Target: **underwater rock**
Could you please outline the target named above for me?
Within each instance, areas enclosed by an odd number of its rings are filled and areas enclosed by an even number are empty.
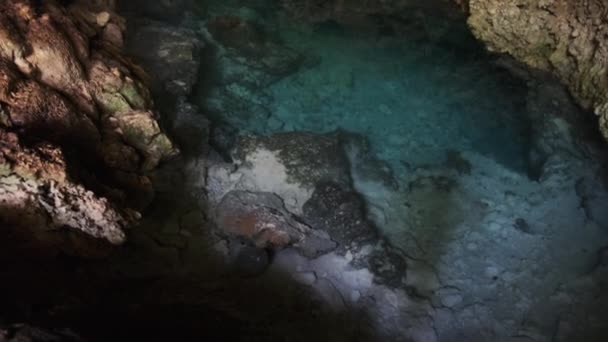
[[[578,195],[581,201],[581,207],[585,212],[586,218],[596,223],[601,227],[608,230],[608,210],[606,210],[606,205],[608,202],[608,196],[606,192],[606,186],[598,179],[594,179],[589,177],[585,177],[578,180],[575,187],[577,195]]]
[[[584,108],[593,110],[599,117],[600,127],[604,137],[608,138],[608,83],[606,76],[608,65],[608,40],[604,39],[608,32],[607,20],[608,16],[608,5],[604,0],[578,1],[560,0],[547,2],[534,0],[519,1],[485,0],[468,0],[468,22],[474,34],[487,45],[491,51],[510,54],[518,60],[532,67],[548,71],[557,76],[568,88],[573,95]]]
[[[315,190],[311,197],[303,206],[303,220],[315,229],[320,229],[328,232],[332,239],[339,244],[339,250],[344,252],[348,249],[359,249],[362,245],[374,242],[378,237],[375,229],[367,220],[363,201],[358,194],[351,190],[348,190],[337,184],[322,182],[316,186]]]
[[[451,0],[430,0],[426,1],[402,0],[385,1],[381,0],[354,0],[346,2],[338,0],[317,1],[313,0],[280,0],[279,4],[290,21],[302,22],[307,24],[320,25],[326,24],[346,27],[351,30],[355,30],[360,34],[371,36],[405,36],[409,39],[431,38],[435,40],[447,38],[450,33],[449,26],[445,24],[463,16]],[[421,26],[420,19],[425,22]]]
[[[219,16],[214,18],[208,23],[207,28],[214,40],[223,51],[222,61],[221,80],[225,84],[239,81],[251,86],[262,87],[270,84],[283,77],[296,71],[303,61],[303,56],[298,52],[279,44],[249,22],[236,16]]]
[[[472,170],[472,166],[470,162],[462,156],[462,153],[458,151],[449,149],[451,150],[446,151],[446,159],[444,163],[446,168],[454,170],[460,175],[470,175]]]
[[[225,15],[211,18],[207,24],[208,36],[207,44],[214,49],[209,51],[210,64],[216,68],[207,73],[202,83],[206,85],[204,95],[200,104],[212,114],[216,114],[229,124],[239,128],[245,125],[254,126],[263,122],[270,116],[269,106],[272,100],[263,88],[296,71],[300,66],[304,59],[301,54],[271,39],[267,34],[247,21],[237,16],[229,16]]]
[[[137,14],[160,20],[177,22],[183,19],[183,14],[192,9],[196,1],[192,0],[165,0],[152,2],[147,0],[128,0],[128,1],[119,1],[119,9],[121,13],[137,13]]]
[[[122,243],[125,239],[123,229],[138,217],[131,209],[139,210],[149,203],[153,194],[149,173],[162,161],[174,156],[178,151],[161,129],[152,110],[152,101],[146,83],[147,76],[140,68],[128,60],[121,51],[125,21],[113,11],[113,1],[71,2],[67,8],[54,0],[42,1],[17,0],[1,2],[0,7],[0,141],[2,146],[0,160],[3,218],[21,243],[44,246],[36,249],[46,252],[58,251],[85,256],[103,254],[109,247]],[[17,218],[22,211],[25,218],[21,223]]]
[[[534,233],[528,222],[525,219],[521,218],[517,218],[513,224],[514,228],[523,233],[528,234],[532,234]]]
[[[169,132],[185,154],[191,156],[205,156],[209,149],[209,135],[210,125],[209,121],[196,105],[190,102],[189,98],[195,85],[199,80],[200,67],[205,44],[203,40],[195,30],[182,25],[175,25],[162,21],[156,21],[137,16],[129,21],[129,35],[126,41],[126,50],[140,62],[145,69],[154,71],[151,78],[151,86]]]
[[[344,131],[338,131],[336,134],[340,140],[343,147],[348,158],[353,176],[359,182],[364,182],[370,184],[376,184],[381,187],[385,187],[389,189],[397,189],[398,185],[391,167],[386,161],[379,159],[373,150],[369,139],[361,134]]]
[[[199,69],[202,52],[205,44],[197,35],[195,31],[181,26],[174,26],[161,22],[143,19],[133,20],[129,28],[129,34],[126,44],[127,51],[135,57],[146,70],[154,71],[152,77],[153,84],[160,86],[169,93],[176,96],[189,96],[194,85],[198,80]]]
[[[244,181],[248,182],[261,191],[267,191],[275,193],[284,200],[288,209],[297,214],[302,213],[302,206],[310,197],[316,185],[323,181],[329,181],[349,187],[351,183],[349,163],[339,140],[336,135],[299,132],[280,133],[265,137],[259,136],[246,136],[241,138],[232,154],[234,161],[241,166],[239,170],[244,176]]]
[[[290,246],[296,246],[305,256],[314,257],[330,251],[335,248],[335,244],[326,235],[312,230],[285,209],[283,202],[278,196],[270,193],[256,193],[236,190],[230,192],[223,197],[216,210],[216,223],[227,234],[248,239],[258,248],[281,249]]]
[[[209,198],[212,203],[218,203],[225,194],[232,190],[243,190],[255,192],[270,192],[279,196],[285,203],[286,209],[299,216],[302,212],[302,207],[312,194],[317,184],[323,181],[329,181],[349,188],[351,183],[349,162],[337,136],[333,134],[319,134],[299,132],[281,133],[269,136],[248,136],[240,137],[231,153],[234,163],[216,164],[210,166],[207,179]]]
[[[445,11],[445,5],[450,3],[444,0],[432,0],[422,3],[418,1],[408,0],[384,1],[386,0],[355,0],[345,3],[339,0],[320,1],[312,0],[279,0],[283,10],[295,18],[309,22],[316,23],[326,22],[332,20],[344,24],[355,25],[360,26],[372,23],[379,17],[393,17],[397,22],[399,17],[415,10],[428,9],[438,11]]]
[[[559,159],[569,163],[589,158],[592,146],[591,142],[596,135],[595,128],[587,124],[587,120],[580,120],[588,114],[574,104],[565,88],[550,76],[534,74],[522,74],[528,81],[528,93],[526,101],[526,106],[530,129],[529,133],[530,145],[528,155],[528,172],[532,179],[541,179],[550,177],[552,160]]]

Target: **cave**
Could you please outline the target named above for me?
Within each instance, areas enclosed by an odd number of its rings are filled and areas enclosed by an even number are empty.
[[[608,21],[608,6],[601,0],[429,0],[177,0],[153,2],[142,0],[0,0],[0,261],[0,341],[217,340],[257,341],[558,342],[608,340]]]

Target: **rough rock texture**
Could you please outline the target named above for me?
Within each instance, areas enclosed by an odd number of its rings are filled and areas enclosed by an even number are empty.
[[[138,15],[143,15],[152,18],[165,21],[179,21],[183,18],[184,12],[192,8],[197,1],[191,0],[169,0],[155,1],[153,2],[145,0],[130,0],[126,1],[120,1],[118,5],[121,13],[128,12],[132,12]]]
[[[332,183],[319,183],[311,197],[305,204],[303,208],[305,221],[315,228],[327,231],[334,240],[339,243],[342,250],[348,246],[356,248],[363,244],[371,242],[378,238],[376,230],[367,220],[362,198],[354,191],[345,190],[339,185]]]
[[[211,203],[218,203],[225,194],[232,190],[244,190],[256,192],[267,192],[274,193],[283,199],[286,208],[293,213],[298,215],[302,213],[302,207],[312,194],[316,184],[322,181],[330,181],[346,186],[350,186],[350,177],[348,160],[336,134],[319,134],[296,132],[271,135],[267,137],[255,136],[246,136],[241,138],[232,154],[235,164],[222,164],[212,165],[209,170],[207,186]]]
[[[183,96],[189,96],[194,85],[198,81],[199,65],[204,44],[193,30],[180,26],[171,26],[164,23],[145,19],[131,21],[128,37],[126,41],[128,51],[148,70],[154,70],[153,83],[161,85],[172,95]]]
[[[600,128],[604,136],[608,137],[608,4],[602,0],[578,1],[560,0],[552,1],[530,0],[468,0],[469,17],[468,22],[474,34],[488,46],[490,50],[509,54],[533,67],[552,72],[566,84],[573,95],[584,108],[592,109],[599,117]]]
[[[165,23],[144,18],[137,18],[129,21],[129,34],[126,40],[126,49],[147,70],[154,70],[151,86],[159,107],[162,112],[167,127],[182,151],[187,154],[205,155],[208,147],[209,123],[198,107],[188,100],[199,77],[199,71],[202,55],[205,45],[195,30],[182,26],[176,26]]]
[[[55,342],[60,341],[81,342],[86,340],[83,339],[75,333],[67,329],[61,330],[51,330],[24,324],[14,324],[6,325],[2,324],[0,327],[0,341],[7,342]]]
[[[62,152],[58,148],[48,144],[41,144],[31,147],[25,147],[20,143],[16,134],[4,132],[0,128],[0,223],[3,235],[1,256],[5,258],[16,250],[24,249],[35,255],[54,255],[61,252],[94,257],[105,252],[106,246],[97,239],[117,245],[125,241],[123,229],[129,222],[125,211],[118,211],[105,199],[97,196],[83,186],[70,182]]]
[[[152,194],[151,182],[146,173],[178,152],[173,144],[161,130],[152,111],[152,102],[146,83],[147,77],[142,70],[125,58],[121,52],[125,21],[112,11],[112,2],[73,2],[68,9],[53,0],[43,1],[18,0],[0,3],[0,132],[2,148],[0,156],[3,181],[1,202],[5,210],[25,210],[25,219],[7,215],[9,225],[22,232],[42,230],[47,235],[33,238],[37,241],[70,239],[53,232],[68,229],[118,245],[125,239],[122,229],[133,217],[128,209],[118,211],[104,196],[126,208],[141,209],[150,201]],[[86,248],[79,248],[85,254],[89,254]]]
[[[224,196],[217,209],[217,223],[226,233],[245,238],[253,242],[256,247],[261,248],[281,249],[290,246],[295,246],[306,255],[312,257],[329,252],[335,248],[335,244],[325,235],[315,231],[299,221],[285,209],[281,198],[271,193],[255,193],[243,191],[232,191]]]
[[[237,16],[229,15],[219,15],[209,20],[206,29],[208,33],[207,41],[213,50],[209,50],[207,57],[210,65],[215,65],[216,70],[209,70],[201,81],[201,94],[200,98],[204,99],[201,104],[209,113],[213,117],[217,119],[221,117],[226,124],[239,127],[248,123],[252,125],[264,121],[270,116],[269,105],[272,100],[264,88],[298,69],[303,61],[303,56],[297,52],[271,39],[268,34],[250,22]]]

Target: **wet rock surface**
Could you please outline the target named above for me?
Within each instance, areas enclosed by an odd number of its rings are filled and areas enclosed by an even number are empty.
[[[303,56],[298,52],[283,45],[269,37],[267,33],[257,27],[245,18],[233,15],[218,14],[210,19],[205,28],[208,34],[208,40],[213,49],[207,52],[207,60],[215,65],[215,69],[206,74],[202,79],[199,92],[203,101],[199,104],[206,109],[211,117],[220,122],[235,126],[260,123],[264,122],[270,115],[268,108],[272,100],[264,88],[298,69],[303,61]]]
[[[360,249],[362,245],[373,242],[378,238],[376,230],[367,219],[364,207],[364,203],[359,194],[351,190],[346,190],[336,183],[321,182],[317,185],[310,199],[304,204],[303,211],[303,219],[314,228],[324,230],[328,232],[332,239],[338,242],[340,251],[345,251],[351,248],[356,250]]]
[[[249,239],[257,248],[281,249],[290,246],[295,246],[301,249],[304,254],[312,257],[329,252],[335,248],[335,244],[325,235],[312,230],[285,209],[281,198],[272,193],[255,193],[240,191],[231,191],[223,197],[217,208],[217,224],[226,233]]]

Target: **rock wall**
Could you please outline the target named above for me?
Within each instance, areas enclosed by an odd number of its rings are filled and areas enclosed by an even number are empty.
[[[58,251],[66,247],[76,254],[97,254],[94,248],[80,246],[81,241],[105,242],[111,245],[124,241],[123,228],[137,216],[134,210],[144,208],[153,195],[152,184],[147,174],[161,162],[175,155],[178,151],[160,128],[152,111],[153,105],[146,81],[147,75],[123,55],[122,50],[125,21],[113,12],[114,1],[73,2],[67,9],[54,0],[42,1],[17,0],[0,2],[0,224],[7,234],[26,245],[34,243],[36,251]]]
[[[468,23],[476,37],[485,42],[490,50],[510,55],[532,67],[551,72],[557,76],[566,84],[573,95],[584,108],[593,110],[599,117],[600,128],[604,136],[608,138],[608,5],[604,0],[588,0],[582,1],[564,0],[468,0]]]

